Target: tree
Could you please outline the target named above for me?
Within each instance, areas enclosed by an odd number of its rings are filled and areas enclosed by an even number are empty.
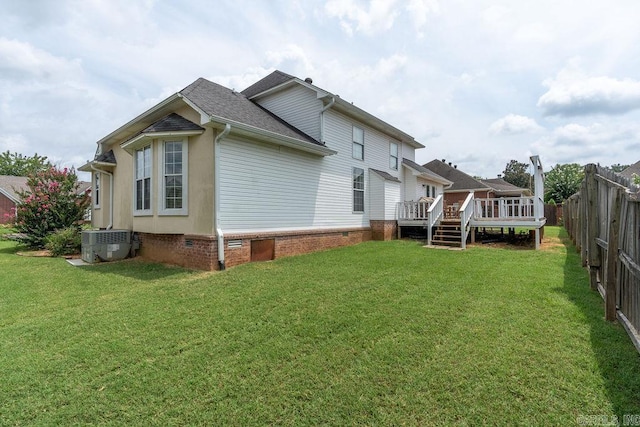
[[[561,203],[569,197],[579,191],[580,186],[584,177],[584,172],[583,167],[576,163],[562,165],[558,164],[551,169],[545,176],[545,202],[549,202],[552,200],[557,203]]]
[[[78,194],[79,188],[78,179],[74,169],[66,169],[60,170],[54,167],[48,169],[29,176],[27,182],[28,189],[17,193],[22,200],[16,205],[15,226],[18,232],[26,235],[21,241],[31,247],[38,248],[44,247],[47,237],[56,231],[71,227],[79,228],[82,220],[89,205],[89,197],[85,194]]]
[[[0,153],[0,175],[27,176],[49,169],[52,165],[48,160],[46,156],[39,156],[37,153],[32,156],[24,156],[15,152],[13,153],[7,150],[6,152]]]
[[[524,188],[531,189],[531,176],[528,172],[528,164],[519,162],[515,160],[511,160],[506,166],[503,172],[503,179],[507,182],[519,187]]]

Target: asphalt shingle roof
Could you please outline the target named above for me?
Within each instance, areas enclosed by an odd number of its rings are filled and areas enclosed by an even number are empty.
[[[403,158],[402,163],[421,173],[430,177],[437,181],[446,180],[447,179],[432,171],[420,165],[415,162],[405,158]]]
[[[388,181],[396,182],[401,183],[401,182],[398,178],[393,176],[386,172],[371,168],[369,170],[373,171],[375,173],[380,176],[384,179]]]
[[[98,162],[117,164],[115,156],[113,150],[109,150],[108,152],[100,154],[101,155],[96,156],[95,160]]]
[[[172,113],[157,121],[143,130],[141,133],[161,132],[178,131],[204,131],[204,128],[175,113]]]
[[[525,192],[530,192],[528,189],[519,187],[510,183],[506,181],[502,178],[494,178],[492,179],[488,179],[480,180],[481,182],[490,187],[499,193],[513,193],[513,194]]]
[[[276,70],[269,75],[250,86],[241,92],[248,98],[263,92],[295,78],[295,77],[278,70]]]
[[[200,78],[180,92],[183,96],[187,98],[208,115],[230,120],[284,136],[322,146],[324,145],[248,99],[245,95],[202,78]]]
[[[6,195],[14,201],[18,201],[19,197],[16,191],[24,191],[28,189],[27,182],[27,177],[15,176],[4,175],[0,175],[0,190]]]
[[[436,159],[423,165],[426,168],[452,182],[453,182],[452,186],[446,190],[448,191],[465,190],[490,190],[490,187],[458,169],[440,160]]]
[[[620,175],[630,179],[632,178],[633,174],[640,175],[640,161],[639,161],[632,165],[631,165],[621,172]]]

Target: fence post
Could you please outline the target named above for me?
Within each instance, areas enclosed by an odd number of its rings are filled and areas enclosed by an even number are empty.
[[[598,187],[596,179],[597,167],[595,164],[588,164],[585,168],[585,177],[587,188],[586,205],[587,215],[587,238],[585,243],[587,246],[587,256],[590,275],[590,288],[597,291],[597,284],[598,272],[601,265],[600,252],[596,239],[598,236]]]
[[[607,274],[605,288],[605,317],[607,321],[616,321],[616,309],[617,293],[616,289],[617,277],[617,271],[619,252],[619,242],[620,220],[623,192],[621,188],[613,188],[614,192],[610,214],[607,250]]]

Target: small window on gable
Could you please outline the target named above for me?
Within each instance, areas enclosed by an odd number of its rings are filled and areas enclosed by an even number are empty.
[[[352,178],[353,186],[353,212],[357,212],[360,213],[364,212],[364,170],[360,168],[353,168],[353,180]]]
[[[389,165],[390,169],[397,170],[398,168],[398,146],[396,143],[390,142],[390,158]]]
[[[151,159],[151,146],[150,145],[135,151],[135,172],[134,205],[134,213],[141,215],[146,215],[151,214],[151,172],[152,168]]]
[[[100,189],[101,183],[101,177],[99,172],[94,172],[93,193],[93,202],[94,208],[100,208],[100,197],[101,187]]]
[[[364,133],[363,129],[359,128],[360,127],[353,126],[352,135],[353,146],[352,147],[352,155],[354,159],[364,160]]]

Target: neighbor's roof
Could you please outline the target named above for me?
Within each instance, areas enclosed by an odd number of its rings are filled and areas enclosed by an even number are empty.
[[[20,199],[16,191],[24,191],[28,189],[27,182],[27,177],[15,176],[4,175],[0,175],[0,192],[13,201],[17,203]]]
[[[634,164],[629,166],[621,172],[619,174],[627,178],[631,179],[633,177],[633,173],[640,176],[640,161],[639,161]]]
[[[27,183],[28,179],[27,177],[17,176],[0,175],[0,192],[16,203],[20,202],[20,197],[16,192],[23,192],[29,190]],[[91,186],[91,182],[78,181],[78,194],[86,192]]]
[[[526,188],[522,188],[512,184],[506,181],[502,178],[495,178],[489,179],[480,180],[481,182],[490,187],[497,193],[501,195],[521,195],[522,193],[531,194],[530,190]]]
[[[437,174],[454,183],[446,191],[471,190],[491,190],[492,188],[458,169],[440,160],[436,159],[423,165],[424,167]]]
[[[451,181],[437,174],[409,159],[403,158],[402,163],[412,169],[419,173],[426,178],[439,183],[443,184],[445,187],[449,185],[454,184]]]
[[[354,105],[353,103],[341,99],[339,95],[333,94],[328,91],[313,84],[311,79],[302,80],[281,71],[277,70],[242,91],[247,98],[253,99],[296,83],[308,87],[317,92],[318,98],[323,98],[327,101],[332,98],[335,102],[332,108],[346,115],[361,121],[378,130],[386,133],[416,148],[424,148],[424,145],[416,141],[412,136]]]

